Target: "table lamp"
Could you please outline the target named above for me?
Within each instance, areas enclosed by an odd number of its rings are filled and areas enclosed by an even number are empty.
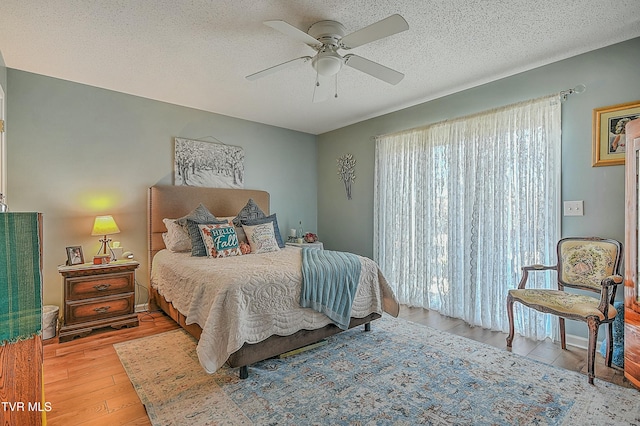
[[[107,247],[111,252],[112,258],[115,258],[114,254],[109,245],[109,242],[112,240],[107,236],[112,234],[121,233],[115,221],[111,215],[105,215],[101,216],[97,216],[95,219],[91,236],[104,236],[99,240],[102,244],[100,248],[96,254],[100,254],[102,251],[103,256],[107,254]]]

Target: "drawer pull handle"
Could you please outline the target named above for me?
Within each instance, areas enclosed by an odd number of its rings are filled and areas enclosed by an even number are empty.
[[[93,286],[97,291],[104,291],[110,288],[111,284],[101,284]]]
[[[97,313],[106,313],[110,308],[110,306],[104,306],[102,307],[96,308],[93,310]]]

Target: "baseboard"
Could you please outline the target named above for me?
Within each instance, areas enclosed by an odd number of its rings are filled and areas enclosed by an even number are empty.
[[[587,350],[588,346],[588,339],[580,336],[570,334],[566,334],[566,341],[567,345]],[[556,343],[560,343],[559,341]]]
[[[588,338],[583,337],[575,335],[567,334],[566,337],[566,343],[571,346],[586,350],[588,349]],[[602,344],[602,340],[597,340],[596,345],[596,352],[598,352]]]
[[[146,312],[149,310],[149,306],[148,303],[143,303],[145,304],[139,304],[135,306],[135,312]]]

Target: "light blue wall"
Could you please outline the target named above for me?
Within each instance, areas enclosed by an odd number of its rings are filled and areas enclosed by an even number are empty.
[[[1,50],[0,52],[0,85],[2,88],[5,94],[6,94],[7,90],[7,86],[6,81],[7,71],[5,63],[2,54]]]
[[[316,158],[316,136],[147,99],[12,69],[7,69],[8,101],[7,107],[8,137],[8,204],[12,211],[39,211],[44,213],[44,303],[62,306],[62,284],[55,266],[66,261],[65,246],[82,245],[86,259],[91,259],[99,247],[98,238],[89,236],[95,214],[113,214],[122,232],[115,236],[127,250],[132,250],[141,264],[137,274],[138,281],[145,286],[148,282],[146,252],[146,204],[147,188],[155,184],[172,184],[174,136],[213,142],[212,136],[225,144],[241,146],[245,153],[245,188],[267,190],[271,195],[271,211],[276,213],[283,233],[301,221],[315,231],[317,218],[317,173],[315,162],[307,160]]]
[[[320,135],[318,141],[318,233],[327,248],[352,251],[368,257],[373,256],[373,235],[374,136],[430,124],[553,93],[582,84],[586,85],[586,93],[572,95],[562,106],[562,200],[584,200],[585,215],[581,217],[564,217],[562,221],[562,236],[595,235],[610,237],[624,242],[624,166],[592,167],[592,112],[595,108],[640,100],[640,38],[591,52],[383,116]],[[353,200],[347,201],[342,183],[336,175],[336,159],[346,153],[352,153],[356,159],[356,179],[352,188]],[[568,333],[585,334],[583,324],[574,329],[575,323],[568,326]]]

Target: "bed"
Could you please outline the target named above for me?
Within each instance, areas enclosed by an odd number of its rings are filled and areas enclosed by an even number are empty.
[[[240,378],[247,378],[249,365],[311,344],[342,331],[327,316],[308,308],[302,308],[292,300],[299,296],[301,249],[288,246],[274,253],[255,254],[216,259],[191,257],[190,253],[177,253],[166,250],[162,234],[167,231],[163,218],[175,219],[186,215],[201,203],[216,217],[234,217],[251,198],[265,214],[269,215],[269,193],[255,190],[174,186],[155,186],[148,189],[149,268],[151,303],[156,305],[199,341],[197,350],[200,362],[206,371],[213,372],[226,361],[230,367],[239,368]],[[375,263],[368,258],[359,258],[363,268],[347,328],[364,325],[366,330],[370,330],[370,322],[381,317],[383,311],[397,317],[399,310],[397,300]],[[238,270],[249,275],[240,278]],[[251,262],[251,268],[246,267],[246,262]],[[247,271],[255,267],[256,271]]]

